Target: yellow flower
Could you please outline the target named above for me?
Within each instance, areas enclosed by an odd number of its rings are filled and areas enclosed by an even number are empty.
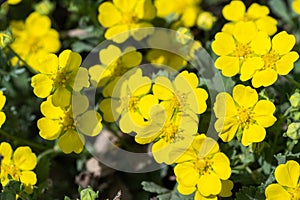
[[[149,119],[149,111],[152,105],[158,104],[158,99],[149,93],[151,88],[152,83],[151,79],[147,77],[142,75],[142,69],[137,69],[128,77],[123,77],[120,79],[118,79],[114,82],[112,82],[106,86],[110,92],[105,91],[104,94],[107,93],[108,97],[101,101],[99,106],[100,110],[104,113],[104,119],[109,122],[113,122],[120,119],[119,124],[121,130],[125,133],[129,133],[135,130],[136,127],[145,124],[145,119]]]
[[[233,33],[224,32],[220,32],[215,35],[215,41],[212,42],[212,49],[219,57],[216,59],[215,64],[216,68],[222,70],[222,75],[230,77],[235,75],[240,72],[240,68],[248,62],[248,59],[252,57],[253,55],[251,47],[251,43],[257,32],[256,25],[252,22],[238,22],[234,27]]]
[[[72,153],[70,152],[80,153],[83,149],[85,141],[82,134],[89,136],[95,136],[99,134],[102,129],[102,123],[101,125],[102,118],[99,113],[88,109],[89,105],[89,102],[86,96],[80,95],[73,95],[73,105],[66,109],[62,109],[61,107],[55,107],[52,102],[52,96],[49,96],[46,101],[41,104],[41,112],[45,117],[38,120],[37,125],[40,131],[39,133],[41,137],[47,140],[54,140],[58,138],[58,144],[64,153]]]
[[[205,199],[217,199],[216,195],[220,194],[222,190],[222,180],[226,180],[230,177],[231,173],[230,162],[226,155],[219,150],[219,146],[217,142],[211,138],[207,137],[203,134],[196,136],[191,146],[176,162],[179,163],[175,166],[174,170],[178,184],[177,188],[180,193],[186,195],[193,194],[191,193],[196,192],[194,199],[196,200]]]
[[[160,76],[155,79],[153,87],[153,95],[159,99],[163,101],[162,103],[167,110],[167,113],[171,113],[178,112],[199,114],[203,113],[207,109],[206,101],[208,97],[207,92],[203,89],[198,87],[199,82],[198,78],[195,73],[190,73],[187,71],[183,71],[177,75],[175,79],[171,82],[167,77]]]
[[[181,18],[179,19],[183,26],[190,27],[194,26],[198,15],[201,10],[200,6],[201,0],[184,0],[186,1],[179,0],[175,0],[171,1],[167,0],[155,0],[155,5],[157,9],[157,16],[163,18],[167,17],[171,15],[175,15],[174,18]]]
[[[217,19],[212,13],[208,12],[201,12],[197,18],[197,26],[202,29],[207,31],[210,30]]]
[[[238,85],[233,88],[233,93],[232,98],[228,93],[224,92],[218,94],[214,106],[214,110],[217,120],[215,123],[215,128],[218,133],[220,138],[225,142],[230,142],[237,133],[237,138],[241,141],[244,146],[248,146],[252,143],[256,143],[264,140],[266,133],[265,128],[271,126],[275,123],[276,119],[273,115],[276,108],[273,103],[267,100],[258,100],[258,95],[256,91],[248,86]]]
[[[256,37],[252,40],[251,47],[253,52],[256,56],[248,59],[248,62],[243,65],[241,69],[241,74],[240,78],[242,81],[246,81],[252,78],[252,85],[256,88],[262,86],[266,87],[272,85],[277,79],[278,75],[286,75],[294,68],[294,63],[299,57],[298,53],[294,51],[291,51],[296,41],[295,36],[291,34],[287,34],[284,30],[274,36],[271,41],[267,34],[263,32],[259,32]]]
[[[292,6],[294,10],[297,14],[300,14],[300,0],[294,0],[292,4]]]
[[[37,181],[36,174],[32,171],[35,167],[37,163],[37,158],[35,154],[31,151],[30,147],[26,146],[18,147],[14,153],[9,143],[3,141],[0,145],[0,155],[2,158],[0,167],[1,167],[0,173],[0,177],[1,183],[4,187],[9,181],[9,176],[14,180],[19,181],[24,184],[25,188],[25,192],[32,193],[33,187]]]
[[[60,48],[59,35],[57,31],[51,28],[51,21],[49,17],[41,15],[37,12],[33,12],[27,18],[25,22],[19,21],[11,22],[12,33],[15,38],[14,42],[11,44],[11,48],[31,67],[35,70],[38,70],[39,64],[40,59],[44,57],[48,54],[57,52]]]
[[[21,2],[23,0],[9,0],[6,2],[10,5],[15,5]]]
[[[134,47],[128,47],[122,52],[118,47],[113,45],[109,45],[106,49],[101,50],[99,53],[99,57],[101,64],[102,65],[96,65],[89,68],[89,75],[91,76],[91,80],[95,82],[100,87],[104,86],[105,85],[115,79],[122,76],[128,71],[134,67],[136,67],[141,63],[142,59],[142,55],[141,53],[136,51]]]
[[[80,55],[70,50],[64,50],[58,57],[54,54],[48,54],[40,64],[38,70],[40,73],[32,77],[32,81],[31,85],[34,89],[33,91],[35,95],[41,98],[45,98],[52,94],[53,96],[52,100],[54,105],[57,106],[66,107],[70,105],[72,91],[80,91],[84,87],[89,87],[88,74],[87,69],[80,66],[82,60]]]
[[[4,112],[2,112],[2,110],[4,106],[6,101],[6,97],[4,96],[2,91],[0,91],[0,129],[1,127],[4,123],[6,119],[6,116]]]
[[[295,200],[300,198],[300,182],[299,184],[300,167],[299,165],[296,161],[290,160],[284,164],[280,164],[275,170],[275,176],[276,180],[278,183],[271,184],[267,187],[265,191],[266,199],[269,200]]]
[[[125,41],[130,36],[139,41],[144,38],[149,34],[149,30],[143,31],[136,30],[140,28],[152,27],[152,24],[148,22],[153,19],[156,14],[156,10],[154,6],[150,0],[113,0],[113,2],[105,2],[101,4],[98,9],[99,11],[98,20],[103,26],[108,28],[105,34],[105,38],[110,39],[116,42],[121,43]]]
[[[244,1],[234,0],[224,7],[222,11],[224,18],[232,22],[224,26],[224,27],[222,31],[228,31],[232,30],[232,26],[237,22],[243,21],[247,22],[248,21],[253,21],[256,25],[258,29],[265,32],[269,35],[273,35],[277,30],[277,26],[276,28],[277,21],[273,18],[267,15],[271,12],[267,6],[262,6],[256,3],[251,4],[247,11],[243,2]]]

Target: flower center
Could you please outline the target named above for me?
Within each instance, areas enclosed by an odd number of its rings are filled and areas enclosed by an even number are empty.
[[[169,123],[165,125],[161,131],[162,137],[167,143],[173,143],[174,141],[174,143],[179,139],[183,139],[177,134],[179,130],[177,125],[172,123]]]
[[[274,69],[276,67],[276,63],[279,59],[280,58],[279,54],[275,53],[277,52],[272,51],[271,52],[266,54],[262,57],[264,61],[264,68],[262,69],[266,69],[269,68]]]
[[[253,115],[252,111],[248,109],[243,108],[239,110],[238,111],[237,118],[238,122],[242,125],[246,125],[247,127],[251,122],[252,124],[253,119]]]
[[[109,64],[108,70],[111,72],[110,75],[111,76],[113,77],[120,76],[124,75],[128,70],[129,69],[125,68],[121,59],[118,59],[115,61],[110,65]]]
[[[75,123],[72,112],[70,110],[65,112],[65,116],[62,118],[61,118],[59,123],[62,125],[64,131],[71,130],[75,130],[76,125],[76,121]]]
[[[67,72],[61,71],[63,72],[59,72],[51,79],[53,80],[56,87],[66,87],[67,84],[70,79],[70,77]]]
[[[300,188],[298,187],[296,188],[290,192],[291,196],[291,199],[294,200],[300,200]]]
[[[134,112],[138,110],[139,110],[138,107],[139,97],[133,96],[129,96],[131,97],[127,97],[129,98],[128,105],[128,110]]]
[[[6,178],[8,174],[9,175],[15,180],[19,180],[21,173],[21,171],[11,162],[10,164],[6,164],[2,163],[1,166],[1,177],[2,175],[5,179]]]
[[[251,47],[250,49],[249,45],[241,44],[243,43],[238,43],[237,45],[236,43],[235,56],[240,58],[242,60],[248,57],[251,52]]]
[[[210,160],[206,158],[197,158],[196,162],[195,163],[195,167],[199,172],[200,175],[202,175],[206,173],[210,170],[212,169],[212,165],[211,167],[212,164]]]
[[[129,24],[134,24],[138,22],[138,17],[134,14],[136,13],[124,13],[122,17],[123,17],[122,20],[122,24],[131,25]]]

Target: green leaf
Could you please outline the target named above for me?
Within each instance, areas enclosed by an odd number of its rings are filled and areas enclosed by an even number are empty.
[[[64,200],[72,200],[67,196],[66,197],[65,195]]]
[[[144,181],[141,183],[143,187],[143,191],[144,190],[148,192],[160,194],[167,193],[171,191],[161,186],[156,184],[156,183]]]
[[[269,5],[272,11],[273,12],[280,17],[285,21],[287,22],[291,21],[291,18],[288,13],[287,7],[284,1],[280,0],[270,0],[269,3]]]
[[[80,191],[80,199],[83,200],[95,200],[98,196],[99,191],[98,193],[98,191],[96,192],[90,187],[87,188]]]
[[[242,187],[236,195],[236,200],[265,200],[265,197],[263,189],[261,187],[257,187],[251,186],[249,187]]]
[[[274,155],[274,156],[278,162],[278,166],[280,164],[282,164],[286,162],[286,155],[281,154],[283,153],[278,153],[280,154]]]
[[[8,192],[2,192],[4,193],[0,193],[0,200],[15,200],[16,199],[16,195],[13,194]]]
[[[21,184],[20,182],[13,180],[11,180],[4,186],[3,190],[6,192],[13,193],[11,194],[16,194],[20,192]]]

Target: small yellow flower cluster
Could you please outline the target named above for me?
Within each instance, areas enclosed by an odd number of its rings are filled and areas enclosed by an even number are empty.
[[[37,158],[35,154],[31,151],[30,147],[26,146],[18,147],[14,153],[10,144],[6,142],[2,142],[0,145],[0,155],[1,159],[0,170],[0,181],[3,187],[9,182],[9,176],[14,180],[19,181],[24,184],[24,191],[30,194],[33,190],[33,187],[37,182],[36,174],[32,171],[35,167],[37,163]]]
[[[300,168],[299,164],[295,161],[293,160],[289,160],[284,164],[280,164],[275,170],[275,178],[278,183],[269,184],[265,191],[266,199],[269,200],[282,199],[287,200],[295,200],[300,198],[300,184],[299,180],[300,174]]]
[[[47,100],[41,104],[41,111],[44,117],[38,120],[38,127],[40,130],[40,136],[45,139],[50,140],[54,140],[58,138],[58,144],[64,153],[72,153],[70,152],[80,153],[83,149],[84,143],[84,138],[82,134],[89,136],[94,136],[100,133],[102,126],[101,122],[102,118],[99,113],[89,108],[89,101],[86,95],[79,93],[83,88],[87,88],[90,84],[89,80],[88,71],[86,68],[80,67],[82,59],[80,55],[70,50],[64,50],[58,57],[54,54],[49,54],[41,61],[37,70],[39,73],[32,77],[31,85],[34,89],[34,93],[41,98],[47,98]]]
[[[245,6],[242,1],[234,0],[231,3],[223,8],[223,14],[226,19],[231,21],[223,27],[222,32],[217,33],[212,44],[213,51],[219,56],[215,62],[215,67],[221,70],[224,76],[231,77],[240,74],[240,81],[246,81],[251,79],[253,87],[257,88],[262,86],[266,87],[275,83],[279,75],[286,75],[294,68],[294,62],[298,60],[299,56],[297,52],[291,51],[294,46],[296,41],[295,36],[283,31],[270,38],[276,31],[276,20],[268,16],[269,12],[268,7],[253,3],[245,12]]]
[[[2,91],[0,91],[0,129],[4,123],[6,119],[6,115],[5,114],[2,110],[4,106],[6,101],[6,97],[4,96]]]
[[[39,65],[39,60],[44,57],[49,53],[54,53],[59,50],[61,45],[59,39],[59,35],[57,31],[51,28],[51,21],[49,17],[40,14],[36,12],[32,12],[27,18],[25,22],[21,21],[11,21],[12,34],[14,38],[14,42],[11,44],[11,48],[34,70],[38,70],[37,69]],[[15,66],[16,62],[17,64],[18,59],[16,57],[12,60]],[[20,62],[20,65],[23,65],[25,63]]]

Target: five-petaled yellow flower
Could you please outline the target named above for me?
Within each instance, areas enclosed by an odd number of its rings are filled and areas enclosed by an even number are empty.
[[[287,75],[294,67],[294,62],[300,57],[296,51],[291,51],[294,46],[296,41],[295,36],[283,31],[274,36],[271,40],[265,32],[259,32],[253,40],[251,44],[251,48],[254,55],[246,61],[242,67],[240,72],[241,74],[240,78],[242,81],[246,81],[252,78],[252,83],[253,87],[257,88],[261,86],[267,87],[273,84],[277,79],[279,75]]]
[[[258,100],[258,95],[256,91],[248,86],[238,85],[233,88],[233,96],[225,92],[219,93],[216,98],[216,101],[214,105],[214,110],[217,120],[215,123],[215,128],[219,134],[219,137],[225,142],[230,142],[237,133],[237,138],[241,141],[244,146],[248,146],[252,143],[260,142],[264,140],[266,133],[265,128],[271,126],[275,123],[276,119],[273,115],[276,109],[273,103],[267,100]]]
[[[38,70],[40,73],[32,77],[32,81],[31,85],[34,89],[34,94],[41,98],[45,98],[52,94],[53,96],[52,100],[54,105],[57,106],[66,107],[70,105],[72,91],[80,91],[84,87],[89,87],[88,72],[86,68],[80,67],[82,61],[81,56],[77,53],[70,50],[64,50],[58,57],[54,54],[48,54],[40,64]]]
[[[56,30],[51,28],[51,21],[49,17],[42,15],[37,12],[33,12],[26,18],[25,22],[21,21],[12,21],[11,24],[12,30],[12,34],[15,40],[11,45],[11,48],[31,67],[37,72],[40,62],[39,61],[44,58],[48,54],[57,52],[60,48],[61,45],[59,39],[59,35]],[[15,57],[13,61],[16,62],[17,58]],[[20,64],[23,65],[22,61]]]
[[[1,127],[5,121],[6,120],[6,116],[4,112],[2,112],[2,110],[4,106],[6,101],[6,97],[4,96],[2,91],[0,91],[0,129]]]
[[[266,189],[265,191],[266,199],[269,200],[298,200],[300,197],[300,184],[299,180],[300,172],[300,168],[299,164],[295,161],[293,160],[289,160],[284,164],[280,164],[275,170],[275,176],[277,183],[270,184]]]
[[[43,138],[47,140],[54,140],[58,138],[58,144],[64,153],[72,153],[70,152],[80,153],[83,149],[84,143],[85,145],[85,140],[82,134],[89,136],[95,136],[99,134],[102,129],[102,123],[101,125],[102,118],[99,113],[98,113],[93,110],[88,109],[89,103],[87,97],[79,94],[75,95],[74,93],[73,100],[73,104],[66,109],[62,109],[61,107],[55,107],[52,102],[52,96],[49,96],[46,101],[41,104],[41,112],[45,117],[38,120],[37,125],[40,130],[39,134]]]
[[[265,32],[269,35],[273,35],[277,30],[277,26],[276,28],[277,21],[273,18],[267,15],[271,12],[267,6],[263,6],[256,3],[251,4],[247,11],[243,1],[238,0],[234,0],[224,7],[222,11],[224,18],[232,22],[225,24],[222,30],[222,31],[231,32],[233,27],[235,23],[242,21],[247,22],[247,21],[251,21],[255,23],[256,27],[260,30]],[[250,33],[246,33],[244,34],[248,34]]]
[[[26,146],[18,147],[14,153],[10,144],[6,142],[2,142],[0,145],[0,154],[1,158],[0,173],[0,180],[3,187],[9,182],[9,176],[14,180],[19,181],[25,185],[24,191],[31,194],[33,190],[33,186],[37,183],[37,179],[36,175],[33,171],[37,163],[37,158],[35,154],[31,151],[30,147]]]
[[[174,170],[178,184],[177,188],[180,193],[186,195],[193,194],[191,193],[195,192],[194,200],[207,199],[217,199],[216,195],[220,194],[222,190],[222,181],[226,180],[230,177],[231,173],[230,162],[226,155],[219,150],[219,146],[217,142],[211,138],[207,137],[203,134],[196,136],[192,144],[188,150],[175,162],[179,163],[175,166]]]
[[[105,2],[101,4],[98,9],[99,11],[98,20],[103,26],[108,28],[105,34],[106,39],[111,39],[116,42],[121,43],[128,39],[129,36],[131,36],[136,40],[140,40],[144,38],[149,34],[150,34],[149,29],[145,31],[138,30],[139,28],[152,27],[152,25],[149,21],[153,19],[156,14],[156,10],[151,0],[113,0],[113,2]]]

